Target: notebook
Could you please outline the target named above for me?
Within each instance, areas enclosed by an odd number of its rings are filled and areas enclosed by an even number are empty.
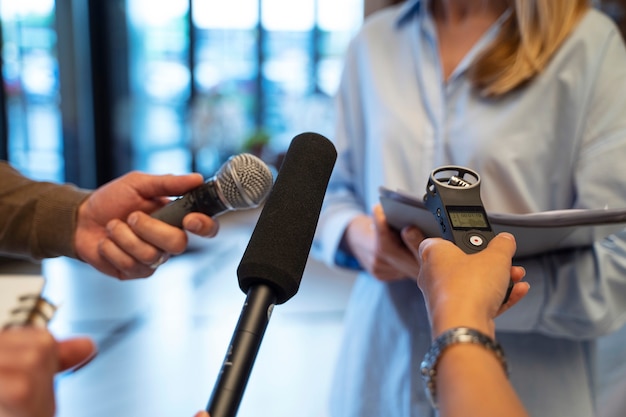
[[[558,210],[527,214],[511,214],[487,212],[491,226],[496,233],[507,231],[515,236],[517,245],[516,257],[530,256],[562,249],[590,246],[594,242],[626,228],[626,208],[615,208],[611,209],[582,209]],[[425,206],[422,199],[403,192],[380,187],[379,192],[380,201],[389,225],[398,230],[408,225],[416,225],[429,237],[441,237],[439,227],[433,215]]]
[[[42,292],[44,287],[45,281],[44,277],[40,275],[12,275],[0,274],[0,329],[4,329],[15,326],[29,326],[45,327],[52,318],[57,308],[42,297]]]

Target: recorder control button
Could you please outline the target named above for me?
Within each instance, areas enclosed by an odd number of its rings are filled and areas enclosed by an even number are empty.
[[[479,248],[483,246],[485,242],[483,238],[479,235],[473,234],[469,236],[469,243],[473,246],[477,248]]]

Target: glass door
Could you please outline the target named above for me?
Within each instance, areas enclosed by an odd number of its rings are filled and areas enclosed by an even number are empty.
[[[55,26],[55,0],[0,1],[0,14],[3,43],[2,51],[3,69],[2,74],[5,98],[7,143],[6,148],[8,160],[25,174],[37,179],[60,181],[64,181],[64,169],[63,148],[60,107],[59,80]]]
[[[134,169],[150,172],[180,173],[189,171],[191,163],[191,154],[188,150],[186,126],[187,111],[191,92],[189,61],[189,30],[188,21],[189,5],[188,0],[127,0],[128,7],[130,102],[132,116],[129,120],[131,127],[131,145]]]
[[[231,0],[227,2],[210,0],[128,0],[130,43],[129,47],[133,120],[132,146],[136,169],[152,172],[185,172],[191,169],[210,176],[230,155],[244,151],[257,154],[269,163],[277,164],[281,154],[295,135],[304,131],[314,131],[327,135],[332,135],[333,109],[331,97],[335,92],[342,67],[343,53],[350,39],[363,20],[362,0]]]
[[[232,0],[228,2],[220,2],[213,0],[195,0],[193,4],[194,62],[194,87],[196,92],[189,115],[190,139],[191,150],[195,154],[196,166],[201,172],[207,173],[214,172],[224,160],[244,147],[244,143],[260,123],[257,117],[259,106],[257,99],[259,95],[259,40],[261,35],[259,29],[259,0]]]
[[[131,170],[159,173],[199,172],[211,176],[230,154],[250,151],[278,166],[280,155],[295,135],[309,130],[332,136],[333,110],[331,98],[337,86],[345,48],[363,19],[362,0],[231,0],[227,2],[215,0],[0,0],[6,138],[3,154],[25,174],[37,179],[73,182],[89,189]]]

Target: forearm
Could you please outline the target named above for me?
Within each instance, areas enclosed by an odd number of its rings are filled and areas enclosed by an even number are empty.
[[[64,255],[69,256],[75,256],[75,251],[73,247],[73,236],[76,220],[76,214],[78,206],[89,193],[71,186],[30,180],[3,162],[0,166],[0,252],[13,255],[27,256],[37,259]]]
[[[480,417],[493,416],[528,417],[527,413],[508,380],[500,362],[492,352],[477,344],[464,343],[450,346],[441,356],[437,368],[437,395],[441,417]]]

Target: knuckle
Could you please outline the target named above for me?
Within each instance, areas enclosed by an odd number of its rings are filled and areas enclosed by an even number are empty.
[[[33,371],[37,372],[41,369],[45,369],[48,362],[49,356],[49,350],[42,345],[37,345],[23,350],[19,358],[19,363],[22,369],[26,371]]]
[[[137,255],[137,262],[146,265],[150,265],[158,261],[162,255],[162,253],[152,246],[150,249],[145,251],[142,253]],[[135,266],[135,263],[127,265],[128,270],[129,269]]]
[[[144,174],[136,170],[132,170],[124,176],[130,180],[135,180],[140,178],[143,177]]]
[[[120,233],[122,224],[123,224],[121,220],[117,219],[111,219],[107,224],[106,228],[109,236],[115,236]]]
[[[178,241],[176,243],[169,252],[173,254],[180,254],[184,252],[187,246],[187,242],[186,237],[185,239],[181,239]]]
[[[23,407],[23,406],[31,403],[34,392],[33,383],[29,375],[29,374],[23,373],[14,374],[11,380],[11,383],[6,385],[6,400],[14,406],[18,406]]]
[[[419,248],[419,256],[421,259],[421,261],[425,261],[426,259],[430,258],[433,249],[431,244],[423,243],[422,243]],[[425,242],[427,241],[423,241],[421,242]]]
[[[138,262],[135,261],[131,259],[122,259],[118,262],[118,266],[122,271],[126,271],[130,272],[134,270],[137,266]]]
[[[186,233],[181,230],[167,242],[166,252],[173,254],[179,254],[185,251],[188,242]]]

